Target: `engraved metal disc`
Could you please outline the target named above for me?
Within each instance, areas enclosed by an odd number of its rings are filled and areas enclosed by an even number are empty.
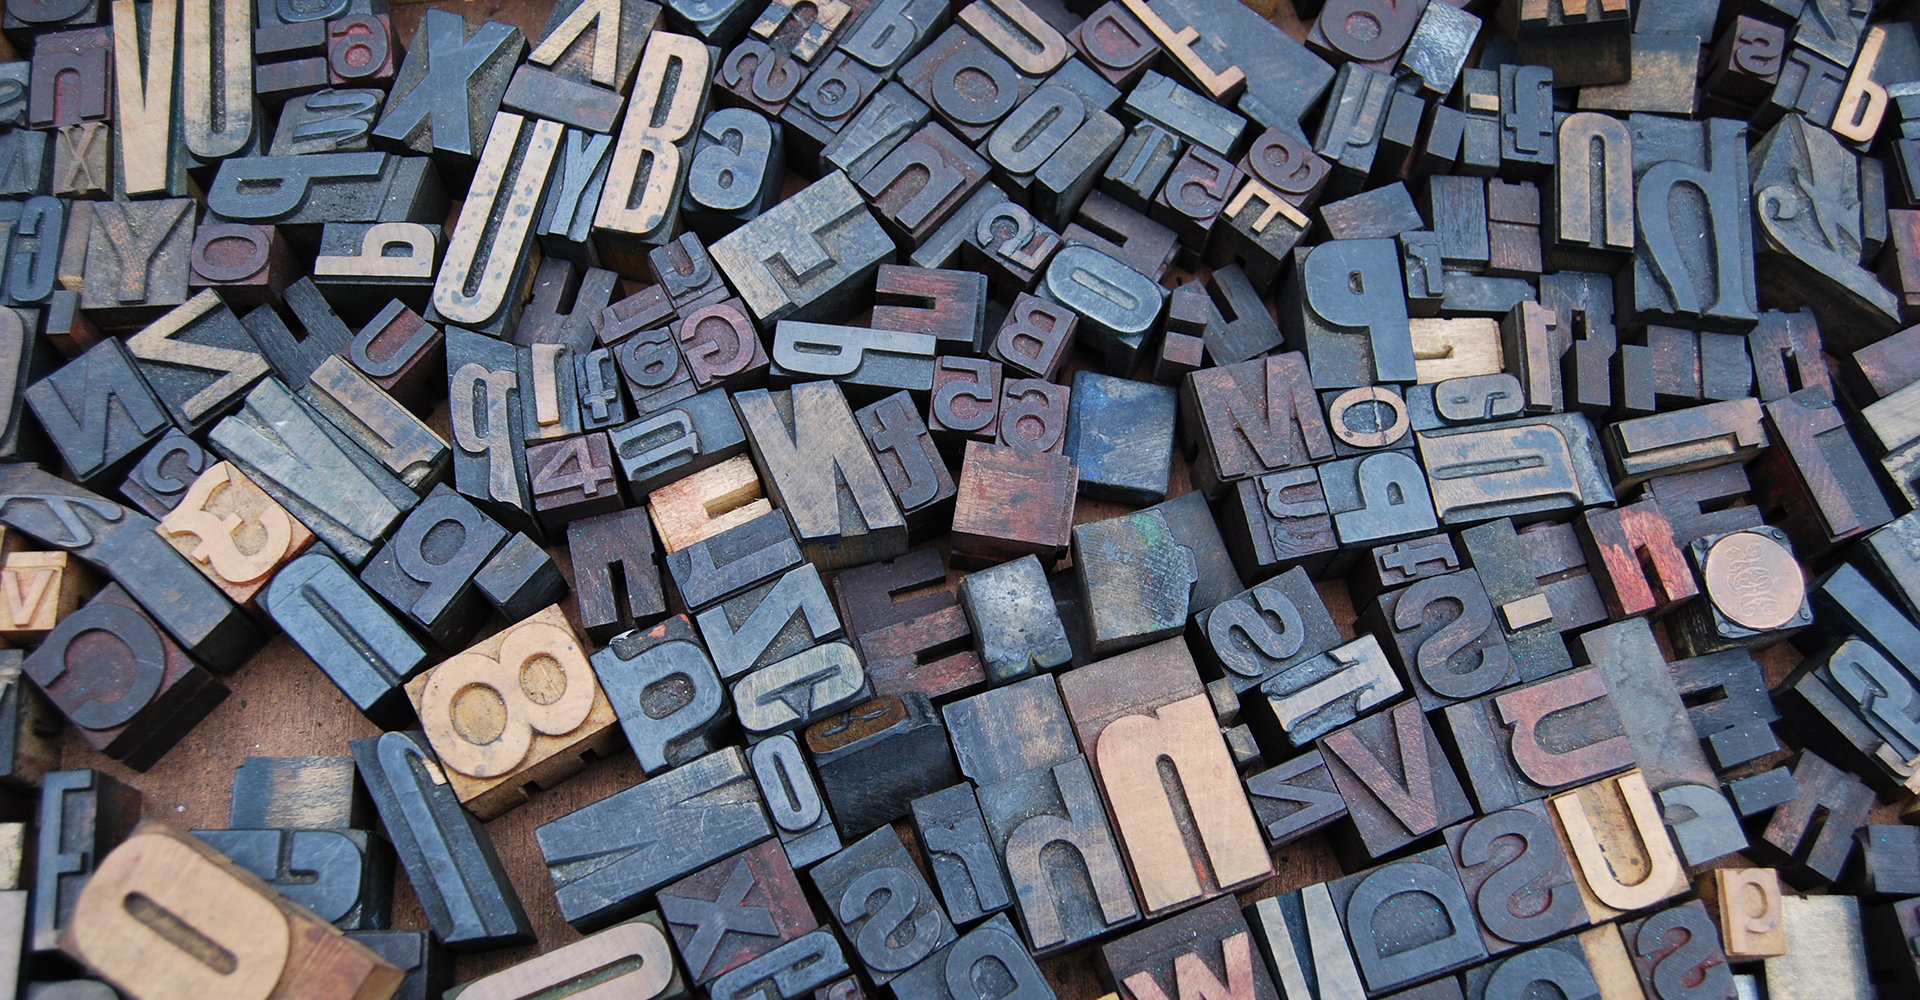
[[[1799,566],[1788,549],[1769,536],[1755,532],[1737,532],[1714,543],[1705,560],[1706,587],[1715,605],[1728,619],[1745,628],[1760,631],[1778,628],[1792,620],[1804,601],[1804,581]]]

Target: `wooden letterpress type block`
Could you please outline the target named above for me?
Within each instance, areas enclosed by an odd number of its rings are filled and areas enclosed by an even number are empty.
[[[1258,580],[1290,565],[1300,565],[1312,573],[1324,568],[1337,546],[1319,477],[1313,469],[1304,467],[1239,481],[1224,502],[1221,527],[1229,541],[1234,564],[1242,577]]]
[[[47,776],[59,767],[59,739],[64,725],[51,704],[23,674],[21,650],[10,650],[0,653],[0,783],[23,793],[38,793],[45,786],[51,791]],[[34,861],[30,856],[32,839],[23,824],[10,824],[0,830],[0,881],[17,889],[25,887]]]
[[[1348,943],[1342,919],[1329,891],[1330,883],[1316,883],[1294,892],[1264,899],[1243,910],[1270,971],[1288,997],[1317,989],[1323,994],[1360,996],[1365,994]]]
[[[1771,402],[1802,388],[1819,387],[1832,396],[1836,393],[1833,377],[1822,352],[1820,333],[1811,310],[1803,309],[1793,314],[1771,309],[1763,312],[1758,326],[1748,334],[1748,347],[1756,377],[1756,394],[1765,402]],[[1854,364],[1864,366],[1857,355]]]
[[[1630,619],[1582,634],[1577,640],[1576,655],[1600,670],[1645,783],[1659,794],[1676,786],[1694,784],[1713,787],[1718,783],[1688,719],[1679,690],[1672,676],[1662,671],[1646,671],[1642,665],[1664,660],[1644,619]]]
[[[1038,77],[1050,74],[1072,55],[1073,51],[1060,31],[1020,0],[979,0],[968,5],[956,15],[956,20],[967,27],[1008,60],[1023,74]]]
[[[193,234],[193,202],[184,198],[136,203],[102,203],[94,207],[86,254],[86,277],[79,304],[98,325],[119,329],[141,326],[186,301]]]
[[[893,981],[895,993],[939,1000],[955,1000],[966,995],[976,977],[995,976],[1000,984],[1011,984],[1016,992],[1040,997],[1052,995],[1052,988],[1006,916],[998,914],[955,942],[945,946]],[[862,995],[856,982],[849,977],[813,994],[822,1000],[860,1000]]]
[[[230,829],[309,829],[366,828],[373,820],[368,800],[360,788],[351,756],[308,757],[248,757],[234,771],[234,791],[227,824]]]
[[[1488,254],[1486,183],[1477,177],[1445,175],[1430,176],[1422,193],[1421,207],[1431,220],[1431,229],[1439,238],[1443,263],[1450,269],[1479,272],[1486,268]]]
[[[1657,502],[1661,513],[1668,521],[1677,544],[1688,545],[1698,538],[1761,526],[1761,510],[1756,506],[1731,504],[1751,489],[1745,469],[1738,465],[1724,465],[1706,469],[1648,480],[1642,487],[1642,497]]]
[[[837,979],[850,971],[839,941],[830,929],[821,928],[780,946],[717,979],[708,986],[709,995],[720,1000],[746,1000],[773,996],[779,1000],[802,1000],[807,997],[835,995],[824,992],[846,984],[853,984],[850,996],[856,1000],[861,995],[853,978]]]
[[[682,204],[687,226],[710,237],[722,235],[763,212],[778,198],[785,160],[780,127],[752,109],[726,108],[706,115],[694,148]]]
[[[910,691],[903,697],[887,695],[850,707],[809,727],[804,738],[841,835],[851,841],[908,814],[913,801],[960,780],[945,732],[925,694]]]
[[[37,128],[72,126],[84,122],[104,122],[110,118],[111,58],[114,37],[110,27],[79,27],[75,30],[48,33],[35,39],[30,79],[27,124]]]
[[[1158,510],[1151,509],[1079,526],[1073,530],[1073,557],[1083,603],[1089,610],[1089,640],[1096,655],[1109,655],[1180,633],[1186,626],[1193,587],[1199,576],[1192,547],[1181,544],[1170,530],[1166,516]]]
[[[28,947],[31,952],[52,952],[71,920],[78,899],[102,859],[129,835],[141,817],[142,803],[140,792],[95,769],[52,772],[44,778],[39,818]]]
[[[8,242],[8,277],[1,301],[18,306],[47,304],[54,293],[59,272],[63,247],[68,239],[68,206],[64,200],[44,195],[37,195],[26,200]],[[75,236],[76,241],[83,243],[85,236]]]
[[[1487,956],[1471,906],[1446,847],[1441,846],[1331,882],[1329,888],[1334,905],[1344,914],[1346,929],[1370,993],[1379,994],[1478,962]]]
[[[579,771],[589,758],[607,754],[619,739],[615,713],[595,678],[588,658],[558,607],[550,607],[447,660],[409,682],[406,689],[460,801],[477,816],[493,819],[527,800],[533,790],[552,786]],[[486,710],[460,695],[473,686],[491,690],[507,707],[502,736],[483,742],[476,738],[490,722],[470,713]]]
[[[1068,425],[1071,393],[1069,387],[1038,379],[1009,379],[1004,382],[998,424],[998,444],[1024,452],[1041,452],[1062,453]]]
[[[327,357],[349,351],[353,336],[311,280],[303,277],[287,286],[282,296],[306,334],[297,338],[273,306],[260,306],[247,313],[241,322],[284,383],[294,387],[304,386],[311,375]]]
[[[1201,338],[1169,330],[1164,333],[1160,350],[1151,373],[1154,382],[1177,387],[1189,373],[1199,369],[1202,365],[1205,341]]]
[[[534,120],[531,125],[520,115],[502,111],[495,116],[477,164],[474,182],[449,239],[433,292],[428,318],[499,336],[509,335],[518,317],[509,305],[518,303],[531,278],[529,249],[536,210],[564,130],[557,122]]]
[[[527,617],[542,607],[559,602],[568,592],[568,583],[551,557],[526,534],[517,533],[499,549],[474,576],[474,583],[484,597],[504,619],[517,620]]]
[[[955,451],[967,440],[996,441],[1002,379],[1000,362],[944,356],[936,359],[927,424],[936,442],[948,451]]]
[[[881,829],[812,869],[811,874],[817,888],[830,903],[838,928],[847,936],[875,979],[884,984],[957,937],[933,892],[913,864],[895,830]],[[875,897],[886,891],[893,905],[874,908]]]
[[[1397,182],[1319,206],[1318,212],[1321,223],[1332,239],[1391,238],[1424,228],[1424,221],[1404,183]]]
[[[851,568],[836,575],[833,582],[833,592],[850,636],[858,639],[884,628],[919,618],[955,604],[954,596],[938,586],[946,580],[946,571],[937,549],[919,549],[890,561]],[[895,596],[926,589],[923,595],[903,599]]]
[[[1102,172],[1124,139],[1127,130],[1114,116],[1097,108],[1098,100],[1082,88],[1078,96],[1090,106],[1084,121],[1039,165],[1030,188],[1030,196],[1039,218],[1050,226],[1065,227],[1073,220],[1076,211],[1093,192]],[[1084,73],[1089,79],[1094,75],[1075,61],[1061,75]],[[1061,79],[1061,88],[1074,89],[1077,84]],[[1015,114],[1022,117],[1029,113],[1024,105]]]
[[[845,175],[837,171],[801,191],[710,246],[712,258],[758,323],[767,324],[783,319],[833,318],[853,312],[880,263],[892,262],[895,247]],[[812,263],[801,277],[784,261],[802,258]]]
[[[1203,640],[1192,644],[1209,675],[1227,678],[1236,692],[1242,694],[1296,668],[1340,645],[1340,634],[1319,595],[1303,569],[1297,568],[1199,612],[1193,620]]]
[[[622,502],[606,432],[593,432],[528,447],[530,479],[536,513],[546,531],[558,533],[569,521],[620,510]]]
[[[542,261],[533,282],[532,297],[525,306],[512,338],[518,345],[530,347],[543,345],[565,347],[570,353],[579,354],[594,346],[602,313],[613,298],[619,278],[615,273],[595,267],[587,267],[584,277],[579,266],[570,260],[550,258]]]
[[[91,747],[138,770],[146,770],[226,697],[228,689],[164,633],[121,586],[111,583],[83,607],[64,617],[22,667],[76,727]]]
[[[374,139],[388,149],[438,157],[454,172],[471,169],[491,127],[514,66],[528,47],[520,29],[491,21],[470,32],[463,20],[429,16],[422,21],[420,37],[416,38],[392,85],[392,96],[374,132]]]
[[[1588,916],[1597,924],[1627,912],[1649,908],[1686,891],[1685,871],[1662,822],[1659,808],[1640,770],[1631,770],[1547,799],[1548,810],[1571,866]]]
[[[1546,262],[1556,267],[1600,267],[1621,262],[1634,247],[1632,140],[1626,124],[1605,114],[1577,111],[1560,124],[1550,236],[1545,246]]]
[[[176,79],[181,13],[176,5],[163,4],[150,10],[148,18],[139,18],[133,5],[113,8],[113,53],[115,92],[113,123],[114,195],[121,197],[183,197],[189,194],[181,104],[175,88],[186,90]],[[251,111],[250,100],[235,111],[241,115]]]
[[[688,984],[676,962],[666,920],[658,912],[650,911],[461,986],[457,992],[476,991],[475,996],[517,1000],[538,995],[575,996],[601,988],[648,1000],[665,1000],[687,996]]]
[[[428,384],[443,370],[444,338],[439,327],[426,322],[399,301],[392,301],[354,335],[346,352],[349,362],[402,404],[418,412],[426,408]]]
[[[1449,852],[1473,907],[1483,942],[1490,953],[1498,954],[1546,940],[1588,923],[1568,862],[1551,827],[1544,803],[1529,802],[1448,828],[1445,832]]]
[[[695,612],[738,594],[798,564],[802,559],[785,513],[772,511],[667,555],[668,567],[687,607]]]
[[[1178,245],[1178,238],[1175,232],[1103,192],[1094,191],[1088,194],[1071,221],[1062,232],[1063,241],[1090,246],[1157,281],[1164,277],[1171,265]]]
[[[939,349],[979,356],[986,351],[985,328],[987,292],[984,276],[972,272],[905,267],[882,263],[876,276],[876,300],[871,325],[876,329],[919,332],[934,335]]]
[[[327,57],[330,82],[337,87],[359,85],[390,86],[396,71],[395,52],[401,47],[386,14],[353,13],[345,17],[330,19],[327,26]]]
[[[1792,45],[1779,65],[1777,81],[1753,120],[1762,125],[1776,125],[1786,116],[1798,114],[1824,128],[1833,122],[1844,94],[1848,75],[1845,62],[1836,63],[1805,47]]]
[[[570,80],[588,81],[624,94],[631,86],[644,42],[661,17],[659,7],[637,0],[622,0],[611,8],[606,5],[578,0],[564,0],[554,6],[526,61]],[[591,43],[587,43],[589,26],[594,29]]]
[[[1836,767],[1811,751],[1801,751],[1792,766],[1798,796],[1776,809],[1753,847],[1757,857],[1778,862],[1782,879],[1803,889],[1838,880],[1854,847],[1854,832],[1865,823],[1874,794],[1855,776]],[[1815,832],[1813,819],[1823,811],[1825,818]]]
[[[1062,450],[1078,467],[1082,495],[1133,503],[1156,503],[1166,498],[1168,463],[1172,451],[1177,395],[1173,389],[1084,371],[1075,374]],[[1017,401],[1009,401],[1001,420],[1003,434],[1010,415],[1020,408]]]
[[[1580,670],[1448,708],[1445,718],[1459,762],[1464,763],[1476,798],[1484,812],[1505,808],[1611,773],[1634,763],[1617,710],[1598,671]]]
[[[860,189],[899,241],[910,247],[919,247],[963,204],[988,173],[989,164],[938,124],[929,124],[895,147],[859,181]]]
[[[361,576],[362,582],[405,615],[442,649],[459,649],[467,645],[486,618],[486,608],[473,587],[473,577],[507,538],[507,532],[463,497],[440,484],[408,515],[392,538],[367,565]]]
[[[1848,539],[1887,523],[1894,517],[1852,439],[1846,434],[1844,417],[1827,391],[1813,385],[1765,404],[1768,431],[1780,446],[1766,451],[1755,471],[1760,487],[1754,499],[1770,510],[1785,510],[1782,525],[1803,557],[1813,558]]]
[[[383,222],[375,223],[334,223],[322,224],[319,253],[313,268],[317,286],[333,293],[333,301],[357,323],[379,316],[362,297],[367,291],[375,301],[383,293],[392,296],[409,308],[426,310],[433,286],[438,247],[443,243],[440,226],[413,222]]]
[[[1018,919],[1026,943],[1043,956],[1140,919],[1130,882],[1084,757],[1076,756],[981,786],[977,793],[993,847],[1012,881]]]
[[[712,55],[697,38],[657,31],[648,37],[593,226],[593,238],[601,258],[622,273],[640,273],[648,248],[668,242],[677,219],[699,123],[705,117],[711,82]],[[652,155],[651,149],[672,146],[676,152],[671,158]]]
[[[1787,43],[1787,29],[1744,14],[1736,16],[1722,31],[1708,58],[1703,84],[1707,106],[1718,112],[1723,104],[1730,110],[1750,110],[1768,99],[1779,79]]]
[[[1251,805],[1270,846],[1279,848],[1346,816],[1347,808],[1317,749],[1274,767],[1248,775],[1245,782]]]
[[[1594,579],[1611,614],[1615,619],[1645,614],[1661,615],[1699,592],[1691,570],[1673,538],[1672,530],[1656,502],[1645,501],[1619,508],[1589,510],[1576,522]]]
[[[819,61],[791,93],[779,117],[787,141],[788,159],[796,172],[811,177],[848,164],[827,164],[823,154],[848,128],[882,85],[882,76],[851,58],[843,49],[835,48]],[[848,166],[851,177],[858,175]]]
[[[1129,134],[1103,174],[1100,186],[1102,191],[1137,212],[1146,213],[1166,176],[1185,149],[1185,141],[1157,123],[1143,120]]]
[[[1126,88],[1137,82],[1141,75],[1158,62],[1161,50],[1153,34],[1120,3],[1112,2],[1102,6],[1087,16],[1083,22],[1067,34],[1068,39],[1096,72],[1116,86]]]
[[[1308,381],[1306,360],[1300,354],[1281,354],[1224,368],[1195,372],[1183,383],[1181,395],[1182,426],[1199,435],[1199,457],[1194,460],[1194,480],[1201,491],[1213,497],[1224,493],[1232,481],[1280,470],[1332,455],[1332,441]]]
[[[1386,448],[1405,448],[1412,443],[1409,408],[1400,390],[1384,386],[1369,386],[1321,393],[1320,397],[1328,412],[1328,426],[1335,441],[1335,454],[1344,457]]]
[[[1254,936],[1232,900],[1218,900],[1103,945],[1098,960],[1111,979],[1121,984],[1125,997],[1166,997],[1168,986],[1176,996],[1196,995],[1229,982],[1248,1000],[1277,1000],[1280,996],[1254,943]]]
[[[231,223],[207,223],[197,228],[192,252],[190,288],[216,288],[229,305],[252,306],[279,301],[284,288],[292,280],[294,265],[291,250],[276,227]]]
[[[876,77],[868,91],[871,95],[855,114],[851,108],[839,112],[845,118],[837,134],[826,140],[815,165],[823,173],[839,168],[850,176],[863,176],[898,143],[932,119],[931,109],[896,79],[882,85]],[[940,228],[929,242],[913,254],[913,263],[919,266],[949,267],[978,211],[1005,198],[990,181],[947,225]],[[849,71],[866,69],[849,62]],[[822,72],[831,71],[832,63],[824,64]],[[803,159],[799,159],[800,167],[810,165]]]
[[[660,326],[625,337],[613,347],[614,356],[636,413],[643,416],[684,400],[695,394],[697,390],[690,371],[669,327]]]
[[[1838,348],[1856,347],[1894,332],[1902,325],[1899,298],[1859,264],[1858,241],[1828,235],[1820,224],[1834,213],[1851,213],[1851,206],[1841,199],[1859,199],[1857,165],[1838,139],[1795,115],[1784,119],[1757,144],[1752,153],[1754,201],[1754,253],[1758,276],[1768,290],[1769,305],[1775,297],[1811,308]],[[1823,195],[1809,194],[1793,184],[1792,178],[1801,177]],[[1832,225],[1851,225],[1851,214],[1842,214]]]
[[[1464,1000],[1515,1000],[1543,987],[1595,997],[1618,996],[1617,986],[1637,987],[1623,952],[1620,956],[1625,979],[1609,979],[1603,994],[1599,975],[1590,964],[1578,938],[1569,936],[1495,960],[1464,973],[1466,991],[1463,995],[1456,984],[1450,993],[1412,991],[1395,995],[1409,1000],[1440,1000],[1441,996]],[[1618,934],[1609,927],[1605,932],[1614,934],[1614,946],[1618,948]],[[1441,984],[1431,984],[1424,989],[1433,990]]]
[[[738,390],[761,387],[765,382],[770,362],[758,333],[738,299],[726,300],[691,310],[673,329],[696,389],[703,391],[716,387]]]
[[[252,72],[255,93],[268,105],[278,104],[292,97],[311,93],[326,87],[329,77],[326,56],[327,30],[323,21],[304,19],[295,23],[262,25],[254,33],[251,55],[255,57]]]
[[[1634,33],[1628,39],[1630,67],[1627,82],[1609,85],[1589,85],[1581,88],[1578,105],[1581,110],[1692,115],[1697,108],[1697,83],[1701,37],[1696,34],[1668,34]]]
[[[1342,388],[1379,382],[1412,382],[1417,379],[1403,297],[1392,290],[1401,288],[1397,250],[1390,240],[1338,241],[1295,252],[1296,269],[1283,288],[1280,314],[1289,343],[1305,350],[1316,388]]]
[[[875,695],[907,697],[912,693],[943,700],[971,693],[988,683],[982,662],[972,648],[971,627],[963,611],[954,604],[926,615],[875,629],[860,638],[859,645]]]
[[[812,565],[806,563],[774,580],[702,612],[696,620],[722,677],[732,680],[758,668],[767,667],[816,645],[843,637],[842,627]]]
[[[1643,204],[1666,204],[1674,185],[1684,183],[1704,191],[1704,197],[1666,216],[1656,212],[1637,243],[1631,273],[1619,280],[1625,307],[1652,323],[1690,317],[1687,323],[1744,329],[1757,321],[1757,297],[1748,259],[1753,219],[1746,205],[1749,186],[1740,139],[1744,124],[1723,119],[1696,124],[1638,115],[1629,121],[1637,200]],[[1713,232],[1712,254],[1695,245],[1675,243],[1674,233]]]
[[[1237,150],[1239,140],[1247,125],[1246,120],[1157,72],[1149,69],[1127,97],[1123,111],[1131,117],[1152,122],[1192,144],[1204,147],[1223,157],[1232,156]],[[1128,6],[1137,16],[1145,4]]]
[[[1060,236],[1049,226],[1036,220],[1029,210],[1011,201],[1000,201],[983,208],[971,230],[963,235],[962,258],[969,269],[981,270],[989,276],[990,288],[997,299],[1033,291],[1040,276],[1055,252],[1061,248]]]
[[[281,109],[280,116],[268,153],[273,156],[320,153],[366,151],[369,147],[369,138],[378,118],[385,93],[371,89],[331,90],[292,97]]]
[[[1732,998],[1732,972],[1720,947],[1719,935],[1704,906],[1697,901],[1681,904],[1620,926],[1641,987],[1652,1000],[1677,1000],[1682,996]]]
[[[963,142],[978,143],[986,139],[990,130],[1033,92],[1033,79],[1015,68],[1006,58],[958,25],[953,24],[899,69],[899,77]],[[968,77],[968,86],[961,86],[962,77]],[[1059,52],[1064,57],[1064,39]]]
[[[1781,923],[1782,897],[1776,871],[1765,868],[1733,868],[1716,870],[1701,877],[1696,884],[1702,901],[1719,924],[1722,947],[1729,960],[1741,962],[1777,957],[1786,952],[1786,938]]]
[[[269,997],[292,995],[302,974],[323,977],[343,990],[389,996],[401,982],[402,971],[326,923],[311,910],[286,900],[266,883],[195,838],[150,819],[103,859],[74,905],[71,922],[61,934],[60,949],[112,982],[128,985],[193,978],[203,966],[194,945],[217,947],[229,954],[249,955]],[[140,936],[139,904],[145,902],[197,936],[188,943],[158,935]],[[246,952],[249,940],[261,951]]]
[[[229,463],[220,462],[203,472],[183,495],[178,505],[162,519],[156,530],[237,604],[254,609],[256,597],[275,573],[308,548],[315,535]]]
[[[1920,842],[1915,839],[1920,830],[1902,825],[1866,825],[1855,831],[1861,853],[1861,863],[1851,876],[1854,887],[1865,897],[1880,899],[1910,895],[1915,884],[1920,882]]]
[[[330,356],[317,367],[300,393],[302,399],[329,419],[346,435],[410,488],[420,492],[445,479],[450,457],[449,447],[426,423],[405,409],[372,380],[336,356]]]
[[[1540,233],[1540,199],[1537,187],[1531,182],[1508,183],[1493,177],[1487,184],[1489,256],[1487,275],[1524,278],[1538,275],[1543,266]]]
[[[962,577],[958,592],[989,680],[997,683],[1066,665],[1072,657],[1067,635],[1037,559],[1027,556]]]
[[[1380,857],[1472,814],[1465,792],[1416,702],[1402,702],[1397,707],[1321,737],[1319,749],[1348,809],[1348,820],[1369,857]]]
[[[125,342],[147,382],[172,413],[178,426],[195,433],[235,406],[250,387],[268,372],[267,360],[257,352],[249,335],[219,297],[210,288],[163,316]]]
[[[962,773],[983,789],[1031,771],[1065,762],[1077,755],[1078,748],[1054,679],[1042,676],[1019,681],[950,703],[942,709]]]
[[[358,769],[436,937],[452,949],[528,943],[533,932],[491,842],[476,819],[463,809],[433,756],[424,733],[417,731],[389,733],[352,742],[353,756]]]
[[[1261,697],[1249,705],[1255,725],[1267,731],[1262,736],[1275,746],[1281,738],[1298,748],[1401,694],[1403,689],[1377,640],[1367,634],[1350,643],[1307,658],[1267,678],[1260,686]]]
[[[1761,421],[1761,405],[1751,398],[1710,403],[1683,410],[1619,422],[1608,427],[1604,436],[1617,486],[1622,488],[1651,478],[1748,460],[1770,442]]]
[[[1521,680],[1519,670],[1501,632],[1494,627],[1494,611],[1474,570],[1466,570],[1421,580],[1404,589],[1383,594],[1365,616],[1375,631],[1393,638],[1392,656],[1401,674],[1407,678],[1423,709],[1432,711],[1452,702],[1475,697]]]
[[[743,454],[734,457],[670,483],[649,494],[649,510],[664,549],[671,553],[765,514],[773,509],[769,501],[765,499],[750,459]]]
[[[209,440],[213,448],[352,565],[364,563],[376,543],[419,498],[408,487],[274,379],[267,378],[244,398],[240,411],[215,425]]]
[[[1079,316],[1074,309],[1020,292],[1015,298],[1006,320],[986,352],[990,357],[1014,369],[1017,374],[1049,381],[1056,377],[1071,352]]]
[[[776,326],[768,384],[781,390],[799,382],[830,379],[837,380],[856,403],[867,404],[898,390],[911,390],[918,399],[930,391],[936,341],[931,335],[858,327],[783,321]]]
[[[734,397],[755,459],[768,473],[768,491],[792,517],[804,552],[828,569],[900,554],[906,546],[905,521],[837,386],[812,381],[778,393],[755,390]]]
[[[1069,544],[1073,505],[1078,477],[1073,461],[1053,453],[1028,453],[975,441],[968,441],[958,484],[951,554],[955,564],[976,569],[1030,553],[1051,560],[1063,553]],[[1017,506],[1009,505],[1015,496],[1022,498]]]
[[[627,404],[617,361],[612,348],[595,348],[574,359],[574,384],[578,390],[582,427],[589,430],[600,429],[613,430],[628,421]]]
[[[1370,551],[1349,583],[1354,599],[1369,603],[1384,592],[1403,587],[1420,580],[1456,571],[1462,568],[1462,562],[1452,540],[1447,535],[1434,535],[1429,537],[1377,547]]]
[[[526,424],[517,349],[490,337],[453,327],[447,333],[446,365],[452,401],[450,423],[453,437],[455,486],[460,493],[479,502],[489,513],[518,530],[534,530],[523,430]]]
[[[611,167],[614,137],[569,127],[563,135],[550,191],[535,227],[544,255],[590,266],[598,263],[598,250],[592,239],[592,227]]]
[[[1766,961],[1767,994],[1792,1000],[1806,997],[1810,991],[1860,995],[1875,989],[1869,978],[1859,899],[1838,896],[1814,898],[1786,896],[1781,899],[1781,926],[1786,938],[1786,953]]]
[[[1336,198],[1358,193],[1374,166],[1379,149],[1381,133],[1393,87],[1392,78],[1359,64],[1350,63],[1341,67],[1328,99],[1329,103],[1314,138],[1314,148],[1330,165],[1327,194]],[[1498,158],[1497,125],[1491,135],[1494,160]]]
[[[996,856],[972,785],[964,782],[915,799],[911,806],[915,829],[949,915],[962,926],[1008,909],[1013,903],[1012,891]]]
[[[1124,377],[1138,367],[1165,306],[1165,291],[1147,277],[1091,247],[1072,245],[1062,248],[1047,267],[1039,294],[1080,314],[1079,332],[1104,355],[1106,373]]]
[[[661,913],[694,982],[708,982],[742,966],[819,926],[790,864],[776,841],[769,840],[662,889],[658,897]]]
[[[364,714],[378,722],[396,723],[408,713],[400,686],[427,663],[427,651],[331,554],[311,551],[283,567],[272,579],[262,602],[267,613]]]
[[[1213,224],[1236,189],[1239,175],[1233,164],[1222,156],[1202,146],[1193,146],[1175,162],[1152,206],[1150,217],[1177,232],[1180,243],[1197,251],[1205,247]]]
[[[393,854],[383,839],[369,830],[228,829],[191,831],[194,836],[317,917],[344,930],[374,929],[390,922],[393,868]]]
[[[1147,913],[1158,913],[1196,899],[1204,900],[1266,876],[1272,869],[1253,814],[1238,786],[1223,794],[1215,785],[1234,769],[1185,644],[1171,639],[1062,674],[1062,697],[1111,808]],[[1183,831],[1167,789],[1151,779],[1154,759],[1170,758],[1181,777],[1192,826]],[[1193,860],[1190,845],[1198,846],[1208,859],[1206,883],[1201,882],[1198,865],[1180,864],[1179,859]]]
[[[1320,468],[1321,480],[1336,531],[1344,547],[1357,548],[1433,532],[1438,526],[1432,497],[1418,465],[1407,452],[1390,450],[1324,464]]]
[[[804,869],[838,852],[842,846],[832,816],[827,810],[818,784],[793,735],[779,732],[755,744],[749,750],[754,775],[787,856],[793,865]]]
[[[651,626],[667,612],[659,584],[659,571],[653,557],[653,537],[646,514],[638,507],[579,519],[568,525],[567,537],[582,626],[593,643],[606,642],[614,633],[637,627]]]
[[[1780,747],[1768,724],[1780,718],[1770,699],[1761,667],[1746,650],[1736,649],[1673,662],[1667,666],[1683,698],[1695,703],[1688,706],[1690,720],[1698,736],[1706,741],[1719,767],[1725,770],[1777,751]]]

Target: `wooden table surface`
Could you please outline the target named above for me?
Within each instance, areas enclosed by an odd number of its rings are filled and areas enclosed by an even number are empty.
[[[148,815],[184,829],[225,828],[234,767],[249,756],[346,755],[348,741],[379,733],[285,635],[278,634],[242,668],[225,679],[233,694],[148,772],[138,773],[92,750],[70,727],[61,739],[63,768],[98,768],[143,791]],[[458,956],[455,982],[464,982],[579,938],[561,918],[533,833],[534,827],[639,782],[643,777],[633,756],[623,748],[615,757],[592,762],[583,772],[486,825],[539,938],[536,945]],[[473,25],[491,19],[515,25],[533,39],[543,26],[549,4],[543,0],[421,4],[395,0],[391,13],[399,36],[410,40],[427,6],[459,12]],[[1343,875],[1322,833],[1274,851],[1274,877],[1239,896],[1244,903]],[[1041,962],[1061,1000],[1094,1000],[1108,989],[1098,980],[1094,945]],[[403,871],[398,873],[393,912],[394,928],[425,927],[424,917]],[[1355,615],[1343,581],[1318,585],[1344,635],[1351,638]],[[1801,656],[1785,644],[1759,654],[1771,685],[1780,682]],[[1084,499],[1076,506],[1075,523],[1109,517],[1133,508]],[[1273,20],[1298,38],[1305,34],[1284,1]],[[1174,495],[1191,490],[1185,464],[1175,455],[1172,489]],[[429,422],[446,437],[447,410],[443,401]],[[549,550],[571,580],[564,541]],[[1876,808],[1873,822],[1897,822],[1892,807]],[[570,596],[562,606],[577,628],[577,604]],[[1074,360],[1077,368],[1095,360],[1084,352]],[[509,624],[496,617],[485,635]],[[1664,651],[1671,653],[1663,630],[1655,626]],[[912,846],[910,823],[899,824]],[[948,588],[961,575],[949,573]],[[678,603],[669,585],[669,602]]]

